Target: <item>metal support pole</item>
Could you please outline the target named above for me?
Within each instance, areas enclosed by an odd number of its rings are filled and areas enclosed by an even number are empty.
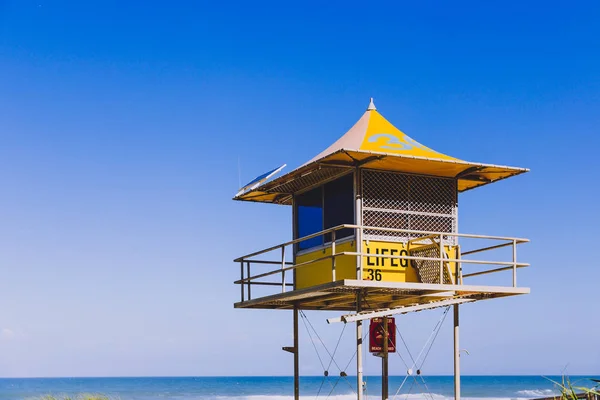
[[[299,400],[300,396],[299,391],[299,349],[298,326],[298,308],[294,306],[293,313],[293,319],[294,341],[294,345],[293,343],[294,349],[294,399]]]
[[[384,315],[383,320],[383,344],[382,367],[382,400],[388,400],[389,383],[388,380],[389,373],[388,366],[388,346],[389,342],[388,321],[388,317]]]
[[[440,268],[440,275],[439,273],[440,278],[439,282],[440,284],[444,284],[444,280],[443,265],[444,251],[443,236],[441,233],[439,239],[440,240],[439,245]]]
[[[332,282],[334,282],[337,280],[336,277],[336,259],[335,255],[336,251],[336,231],[332,231],[331,234],[332,242],[331,240],[331,245],[332,265]]]
[[[251,281],[248,279],[251,277],[250,270],[250,261],[246,262],[247,272],[247,279],[248,277],[247,286],[248,300],[251,300]]]
[[[360,227],[355,229],[356,243],[356,252],[358,253],[357,260],[356,270],[357,280],[363,280],[362,256],[363,248],[363,240],[362,236],[363,231],[362,226],[362,184],[361,171],[360,167],[356,167],[354,174],[355,200],[355,224]]]
[[[363,400],[363,370],[362,347],[362,320],[356,321],[356,329],[357,351],[357,400]],[[361,312],[362,293],[358,292],[356,296],[356,307],[357,313]]]
[[[242,303],[245,299],[244,298],[244,281],[243,283],[244,275],[244,263],[242,260],[240,263],[240,278],[242,281],[240,285],[241,289],[241,299]]]
[[[460,360],[459,337],[459,305],[457,304],[453,306],[454,316],[454,388],[455,400],[460,400]]]
[[[516,240],[513,240],[513,287],[517,287],[517,244]]]
[[[282,292],[283,294],[286,290],[285,268],[286,267],[285,260],[285,246],[282,246],[281,249],[281,257],[282,281]]]
[[[292,239],[298,239],[297,232],[296,209],[296,202],[295,197],[292,197]],[[296,264],[296,260],[297,244],[292,244],[291,248],[292,254],[292,262],[294,266]],[[296,290],[296,269],[292,269],[293,290]]]

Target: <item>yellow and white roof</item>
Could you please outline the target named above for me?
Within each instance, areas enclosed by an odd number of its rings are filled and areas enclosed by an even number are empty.
[[[299,191],[344,173],[350,168],[358,166],[371,169],[401,172],[432,176],[456,178],[458,182],[458,191],[464,191],[526,172],[529,169],[468,162],[438,152],[419,143],[401,131],[384,118],[376,109],[371,98],[369,106],[363,115],[350,130],[325,150],[304,165],[282,176],[235,197],[236,200],[241,200],[285,204],[291,204],[292,195]]]

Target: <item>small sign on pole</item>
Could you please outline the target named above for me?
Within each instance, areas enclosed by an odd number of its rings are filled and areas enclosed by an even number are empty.
[[[379,353],[383,352],[384,338],[383,318],[373,318],[370,320],[369,343],[369,351],[372,353]],[[396,351],[396,338],[395,319],[392,317],[388,317],[388,335],[389,339],[388,344],[388,352],[392,353]]]

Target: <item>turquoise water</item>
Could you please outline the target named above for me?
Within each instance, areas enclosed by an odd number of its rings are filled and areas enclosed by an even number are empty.
[[[47,394],[60,395],[73,395],[81,393],[103,393],[120,400],[144,400],[171,399],[188,400],[192,399],[233,400],[293,400],[293,381],[291,377],[157,377],[155,378],[48,378],[0,379],[0,400],[13,399],[35,399]],[[552,395],[556,391],[552,383],[543,377],[535,376],[462,376],[462,398],[479,399],[525,399]],[[325,379],[321,377],[301,377],[301,395],[305,400],[333,398],[340,400],[349,400],[355,398],[354,377],[341,378],[337,376],[331,376]],[[453,396],[453,381],[451,376],[431,376],[423,378],[425,383],[419,378],[416,383],[413,378],[407,379],[396,400],[417,399],[442,400]],[[366,398],[380,399],[380,379],[376,377],[367,377]],[[390,399],[392,399],[404,377],[390,377]],[[591,382],[582,377],[571,377],[572,381],[578,381],[581,385],[592,386]],[[559,381],[561,377],[552,377]]]

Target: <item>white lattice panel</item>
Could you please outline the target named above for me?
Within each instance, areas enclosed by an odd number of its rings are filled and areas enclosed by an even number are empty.
[[[457,229],[457,187],[455,179],[421,176],[380,171],[364,170],[362,174],[363,202],[363,226],[426,231],[456,233]],[[417,234],[384,231],[373,229],[365,229],[363,238],[370,240],[399,241],[404,242],[422,236]],[[443,238],[446,244],[457,244],[454,237],[447,236]]]

